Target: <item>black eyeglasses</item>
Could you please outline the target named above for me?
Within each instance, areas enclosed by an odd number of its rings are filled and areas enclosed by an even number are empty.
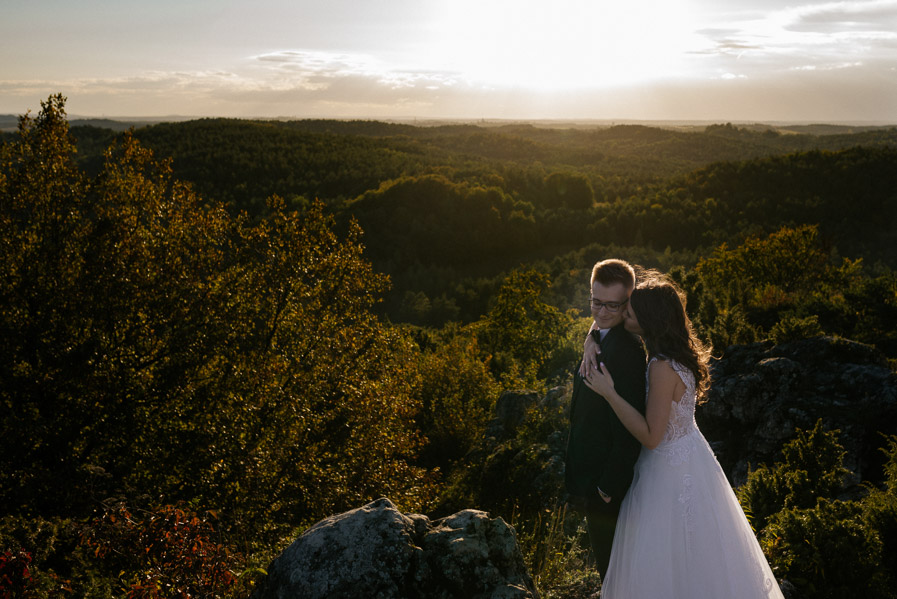
[[[603,308],[612,313],[618,313],[628,302],[628,298],[622,302],[603,302],[596,300],[590,295],[590,304],[595,310],[599,311]]]

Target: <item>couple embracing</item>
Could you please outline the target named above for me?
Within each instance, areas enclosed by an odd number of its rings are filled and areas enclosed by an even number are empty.
[[[585,511],[590,541],[602,582],[601,599],[677,598],[686,599],[782,598],[782,594],[728,480],[694,420],[694,407],[709,386],[708,351],[697,338],[685,310],[685,296],[670,279],[656,272],[641,273],[637,282],[634,268],[622,260],[606,260],[595,265],[591,278],[591,311],[594,321],[586,341],[583,361],[575,375],[570,415],[571,425],[566,464],[566,484],[572,503]]]

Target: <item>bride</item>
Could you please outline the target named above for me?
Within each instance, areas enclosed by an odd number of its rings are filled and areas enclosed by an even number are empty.
[[[600,371],[592,370],[585,383],[608,401],[623,424],[643,446],[636,465],[633,483],[623,501],[613,543],[609,568],[601,586],[601,599],[678,598],[736,599],[783,596],[731,487],[694,418],[695,403],[709,387],[708,351],[696,336],[684,308],[684,295],[670,280],[658,273],[653,273],[633,291],[623,322],[628,331],[643,338],[649,355],[646,413],[642,415],[615,392],[612,375],[602,363]]]

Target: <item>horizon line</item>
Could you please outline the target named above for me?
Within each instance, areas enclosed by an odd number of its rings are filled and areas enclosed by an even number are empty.
[[[814,120],[778,119],[761,120],[757,119],[710,118],[706,119],[649,118],[543,117],[520,118],[502,117],[466,117],[402,116],[396,117],[358,116],[246,116],[192,115],[116,116],[100,115],[67,114],[67,120],[104,120],[116,122],[149,122],[156,123],[211,119],[245,120],[250,121],[306,121],[310,120],[343,122],[360,121],[406,124],[425,123],[461,123],[465,124],[490,123],[511,124],[546,123],[583,125],[596,124],[606,125],[625,124],[658,124],[704,126],[716,124],[763,125],[778,126],[806,126],[810,125],[884,127],[897,127],[897,122],[876,119]],[[24,114],[0,114],[1,119],[14,119],[18,121]]]

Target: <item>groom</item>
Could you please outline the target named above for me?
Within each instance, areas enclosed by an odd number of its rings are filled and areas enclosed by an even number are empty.
[[[604,576],[607,570],[620,504],[632,481],[634,464],[640,452],[640,444],[623,426],[606,400],[587,387],[582,379],[587,369],[595,367],[595,355],[606,364],[619,394],[644,414],[646,387],[646,358],[641,342],[623,328],[624,312],[635,283],[635,274],[631,265],[621,260],[612,259],[597,263],[592,271],[590,301],[593,323],[586,341],[586,354],[579,370],[575,373],[570,413],[571,427],[567,446],[565,480],[571,503],[584,507],[590,540],[599,573]]]

